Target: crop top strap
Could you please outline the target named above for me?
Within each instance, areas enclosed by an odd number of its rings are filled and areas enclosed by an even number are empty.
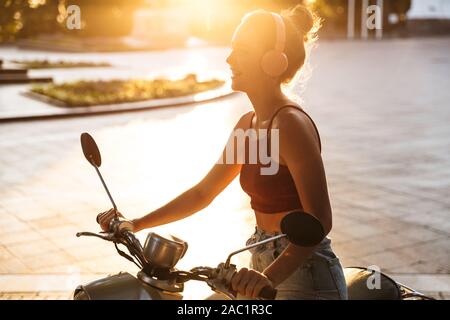
[[[271,118],[269,123],[267,136],[268,138],[269,154],[270,156],[270,145],[271,147],[270,141],[270,137],[271,129],[273,121],[276,116],[281,110],[285,108],[292,107],[297,109],[303,113],[309,118],[312,123],[317,134],[318,140],[319,140],[319,144],[320,152],[322,147],[321,142],[320,135],[316,125],[311,117],[301,108],[297,106],[293,105],[286,105],[281,107],[273,114],[273,115]],[[252,117],[252,121],[253,119],[253,118],[254,114]]]
[[[255,113],[253,110],[252,115],[250,121],[249,129],[250,128],[251,130],[252,127],[253,119],[255,115]]]

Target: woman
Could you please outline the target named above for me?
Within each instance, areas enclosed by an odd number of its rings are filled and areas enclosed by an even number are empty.
[[[279,147],[276,161],[279,165],[276,174],[261,175],[261,163],[235,163],[215,164],[208,174],[196,185],[162,207],[141,218],[130,221],[131,228],[136,231],[169,223],[185,218],[208,206],[239,173],[242,188],[251,196],[251,207],[255,212],[257,225],[247,244],[263,240],[280,232],[280,221],[289,212],[299,209],[315,216],[321,223],[327,235],[332,228],[332,215],[325,174],[320,151],[321,147],[319,134],[311,118],[282,92],[281,85],[290,81],[301,68],[305,60],[305,44],[317,23],[317,19],[306,7],[299,5],[279,15],[261,10],[251,12],[244,17],[233,35],[232,51],[227,60],[233,73],[232,88],[247,94],[255,110],[242,115],[234,130],[258,129],[256,132],[267,132],[267,144],[273,147],[273,139],[278,138],[275,145]],[[278,290],[277,299],[346,299],[347,295],[343,271],[338,259],[331,249],[329,238],[324,238],[320,244],[314,247],[302,247],[294,245],[283,239],[252,250],[251,269],[243,268],[232,278],[232,288],[247,298],[256,298],[263,287],[272,286]],[[110,210],[100,215],[100,225],[106,230],[114,212]],[[234,150],[248,155],[248,144],[244,144],[246,150]],[[222,154],[226,158],[226,147]]]

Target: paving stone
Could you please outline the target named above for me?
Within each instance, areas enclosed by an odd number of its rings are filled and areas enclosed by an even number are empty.
[[[444,234],[442,232],[438,232],[438,230],[433,230],[427,227],[423,227],[415,225],[412,226],[410,225],[403,229],[401,234],[408,238],[415,239],[422,241],[426,241],[433,240],[441,238]]]
[[[368,237],[384,233],[384,230],[383,230],[377,226],[374,226],[369,223],[354,222],[354,223],[349,224],[341,227],[342,231],[350,235],[352,240],[362,240]]]
[[[8,246],[8,250],[14,254],[18,258],[25,256],[32,257],[43,257],[48,253],[57,250],[57,247],[51,242],[45,239],[40,239],[42,240],[36,241],[23,242],[21,243]]]
[[[8,213],[4,212],[5,213],[0,214],[0,232],[22,232],[28,229],[29,227],[28,225],[17,218],[13,216]]]
[[[4,246],[0,246],[0,261],[6,261],[14,257],[10,251],[5,247]]]
[[[74,238],[76,238],[76,233],[80,231],[77,226],[69,225],[63,225],[65,226],[53,227],[40,228],[36,230],[41,234],[50,239],[64,238],[65,237],[69,239]]]
[[[72,300],[72,292],[15,292],[9,293],[0,293],[0,300]]]
[[[36,241],[40,240],[44,238],[42,235],[35,231],[30,228],[28,230],[21,232],[9,232],[1,233],[0,236],[0,244],[7,246],[13,244],[24,243],[32,241]]]
[[[13,257],[6,260],[1,260],[0,263],[0,274],[3,273],[11,274],[20,273],[27,273],[32,271],[32,268],[30,268],[20,260],[17,258]]]
[[[69,221],[63,217],[58,215],[53,216],[44,218],[29,220],[28,223],[31,226],[36,229],[42,229],[55,227],[66,226],[71,223]]]
[[[374,265],[379,266],[382,272],[388,272],[386,273],[392,272],[397,267],[399,267],[409,263],[410,260],[413,259],[412,257],[407,255],[401,254],[397,251],[389,250],[384,250],[386,251],[375,253],[376,254],[371,254],[364,256],[364,260],[369,262],[370,265]]]
[[[55,251],[48,252],[43,256],[32,256],[28,255],[20,258],[21,262],[35,273],[39,273],[43,268],[56,266],[59,265],[63,265],[69,262],[75,263],[72,257],[63,251],[59,250]]]

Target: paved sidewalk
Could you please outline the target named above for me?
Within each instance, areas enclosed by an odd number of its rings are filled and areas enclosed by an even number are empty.
[[[449,298],[447,291],[429,290],[421,279],[430,276],[444,289],[450,286],[450,132],[449,86],[450,62],[448,57],[450,42],[444,38],[372,42],[321,42],[312,59],[313,74],[307,85],[304,105],[318,125],[323,140],[323,155],[334,213],[333,246],[345,266],[360,265],[379,265],[383,271],[415,283],[404,283],[419,290],[424,289],[438,298]],[[116,254],[113,247],[97,239],[75,238],[75,232],[82,230],[97,230],[95,214],[111,207],[94,171],[84,159],[79,144],[79,133],[86,131],[91,132],[99,144],[103,158],[102,171],[120,210],[131,218],[140,216],[164,204],[199,180],[216,160],[235,122],[242,113],[249,109],[249,102],[243,95],[237,95],[219,101],[183,108],[171,108],[145,112],[84,118],[0,125],[0,277],[10,275],[40,275],[107,274],[124,270],[134,273],[136,268]],[[183,269],[201,265],[215,265],[226,258],[227,254],[243,244],[252,230],[254,222],[247,199],[236,179],[207,209],[181,222],[158,228],[157,232],[167,231],[189,242],[190,248],[178,266]],[[201,286],[186,297],[199,296],[208,291]],[[244,254],[234,262],[244,266],[249,256]],[[227,49],[211,58],[225,60]],[[15,294],[3,293],[0,297],[8,298]],[[140,233],[141,240],[145,240],[145,232]]]

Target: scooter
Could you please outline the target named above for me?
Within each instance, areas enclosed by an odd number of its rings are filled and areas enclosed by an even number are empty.
[[[231,281],[237,270],[236,265],[231,263],[231,259],[234,255],[285,237],[293,244],[301,246],[313,246],[319,243],[324,237],[324,233],[321,223],[311,215],[301,211],[293,211],[283,218],[280,225],[281,234],[250,245],[230,253],[225,262],[220,264],[216,267],[199,266],[186,271],[176,269],[176,264],[185,254],[188,248],[188,243],[174,236],[163,237],[154,232],[149,233],[143,246],[127,225],[127,221],[122,219],[117,215],[111,220],[108,231],[99,233],[87,232],[78,232],[76,237],[87,236],[97,237],[113,243],[119,255],[134,263],[140,270],[135,277],[127,272],[122,272],[76,287],[73,296],[75,300],[179,300],[183,299],[184,283],[193,280],[205,282],[219,296],[232,300],[237,298],[237,293],[231,289]],[[345,276],[350,300],[403,300],[410,299],[431,300],[434,299],[395,281],[383,273],[363,267],[350,267],[344,269]],[[101,155],[95,140],[87,133],[82,133],[81,138],[81,143],[84,156],[95,169],[116,212],[117,207],[101,174],[99,168],[101,164]],[[277,290],[270,287],[264,287],[259,294],[259,299],[276,299]],[[374,276],[378,277],[378,286],[373,288],[367,284]],[[119,245],[126,246],[128,253],[118,248]]]

